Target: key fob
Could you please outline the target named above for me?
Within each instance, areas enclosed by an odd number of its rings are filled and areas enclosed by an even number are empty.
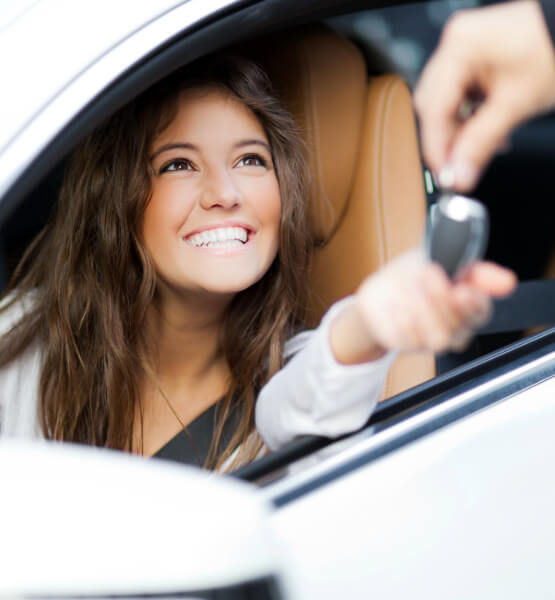
[[[483,257],[487,244],[489,229],[489,220],[486,207],[479,201],[462,195],[446,192],[440,198],[432,213],[430,226],[428,231],[427,242],[428,255],[431,260],[442,265],[449,277],[453,279],[461,275],[469,265]]]

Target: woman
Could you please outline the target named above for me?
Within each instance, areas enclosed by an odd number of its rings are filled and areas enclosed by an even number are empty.
[[[91,134],[76,151],[66,174],[54,220],[36,239],[17,268],[2,309],[4,335],[0,344],[2,428],[7,433],[71,441],[153,455],[162,453],[179,436],[180,440],[203,418],[215,423],[213,431],[195,436],[193,448],[208,437],[210,444],[198,461],[211,468],[230,468],[251,460],[264,449],[254,425],[256,396],[259,431],[272,449],[300,432],[334,434],[362,425],[373,409],[394,351],[428,348],[438,351],[460,342],[489,312],[489,294],[507,294],[514,284],[512,275],[499,267],[479,264],[465,280],[452,286],[438,267],[427,265],[418,252],[407,255],[364,282],[356,295],[331,308],[316,332],[294,335],[302,322],[310,249],[305,213],[308,175],[303,149],[293,121],[272,94],[268,80],[256,65],[243,59],[218,59],[203,62],[152,88]]]

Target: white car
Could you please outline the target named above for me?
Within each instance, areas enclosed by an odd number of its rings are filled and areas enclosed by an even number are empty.
[[[512,304],[499,303],[494,319],[465,356],[420,357],[410,368],[401,363],[385,398],[363,430],[334,441],[306,437],[237,471],[234,477],[221,477],[162,461],[148,460],[111,451],[0,439],[0,598],[128,598],[135,597],[323,600],[340,598],[555,598],[552,564],[555,556],[555,483],[551,473],[555,457],[555,330],[550,328],[523,339],[521,331],[536,325],[552,325],[553,312],[526,309],[530,296],[524,287]],[[356,177],[372,172],[368,203],[376,201],[390,246],[381,261],[413,243],[437,197],[432,178],[420,161],[408,86],[413,84],[449,13],[480,2],[442,0],[409,4],[398,1],[350,0],[95,0],[5,0],[0,3],[0,249],[3,286],[25,246],[42,225],[55,199],[64,159],[86,133],[122,105],[162,77],[202,55],[236,45],[256,51],[292,95],[309,88],[297,71],[301,63],[313,65],[311,85],[322,86],[311,126],[333,153],[358,169]],[[553,206],[531,206],[527,198],[542,198],[552,178],[554,116],[549,115],[517,131],[511,152],[496,159],[475,193],[489,208],[492,234],[487,256],[513,267],[524,280],[546,278],[552,249]],[[352,209],[351,178],[341,181],[326,167],[321,178],[325,191],[347,188],[347,215]],[[357,89],[340,83],[354,72],[369,99],[367,109],[356,99]],[[554,299],[553,286],[538,280],[529,288],[537,298]],[[406,200],[405,185],[422,206],[405,205],[391,216],[392,197]],[[335,236],[342,223],[325,225]],[[344,273],[333,272],[329,279],[341,282]],[[336,291],[322,291],[328,301]]]

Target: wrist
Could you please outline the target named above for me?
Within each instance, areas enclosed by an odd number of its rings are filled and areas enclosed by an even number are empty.
[[[335,358],[340,364],[357,364],[374,361],[383,357],[389,351],[380,345],[373,337],[366,322],[363,318],[358,307],[358,303],[355,301],[343,309],[335,318],[330,325],[329,336],[330,347]]]

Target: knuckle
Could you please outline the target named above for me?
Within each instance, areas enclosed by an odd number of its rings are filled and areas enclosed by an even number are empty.
[[[442,39],[450,40],[455,39],[460,43],[460,38],[467,35],[469,31],[473,32],[473,26],[471,22],[470,12],[466,10],[459,10],[450,16],[445,25],[443,32]]]

